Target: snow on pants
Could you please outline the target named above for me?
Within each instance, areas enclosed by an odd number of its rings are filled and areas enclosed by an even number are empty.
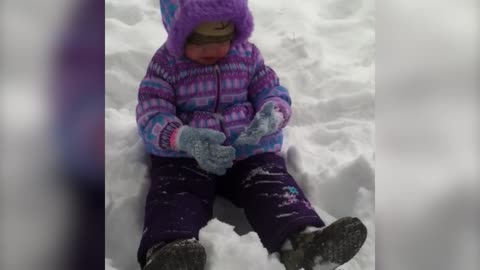
[[[307,226],[323,227],[324,223],[316,213],[292,176],[288,173],[283,158],[273,153],[263,153],[238,162],[223,176],[217,176],[207,173],[199,168],[195,160],[187,158],[171,158],[151,156],[152,165],[150,170],[151,184],[146,201],[144,231],[138,252],[138,260],[141,266],[144,266],[148,249],[160,243],[166,243],[179,239],[198,238],[199,231],[212,217],[213,205],[216,194],[223,196],[233,202],[238,208],[243,208],[249,222],[269,252],[274,252],[278,250],[289,235],[301,231]]]

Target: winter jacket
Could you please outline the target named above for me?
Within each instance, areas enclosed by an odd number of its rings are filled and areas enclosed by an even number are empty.
[[[199,128],[208,128],[223,132],[226,136],[225,145],[231,145],[243,130],[249,125],[255,114],[267,102],[273,102],[285,116],[282,128],[287,124],[291,114],[291,101],[287,89],[280,85],[278,77],[272,69],[265,65],[258,48],[247,41],[253,30],[253,20],[247,5],[247,0],[160,0],[163,22],[168,34],[168,40],[154,55],[149,65],[145,76],[140,84],[136,114],[140,134],[143,139],[148,153],[166,157],[186,157],[187,153],[177,151],[171,148],[170,139],[175,130],[183,125]],[[228,20],[235,23],[236,35],[229,53],[215,65],[204,65],[194,62],[183,55],[186,38],[197,25],[204,21]],[[269,152],[277,152],[281,150],[283,136],[281,130],[276,133],[262,138],[258,145],[251,146],[247,145],[235,146],[237,159],[244,159],[255,154]]]

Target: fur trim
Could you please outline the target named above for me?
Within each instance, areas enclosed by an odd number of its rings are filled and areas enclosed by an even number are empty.
[[[183,56],[185,43],[187,38],[191,33],[195,27],[204,22],[209,21],[230,21],[235,24],[236,34],[231,46],[247,41],[253,31],[254,26],[253,17],[248,7],[248,0],[186,0],[180,8],[178,16],[173,23],[170,29],[166,45],[168,50],[174,55],[178,57]]]

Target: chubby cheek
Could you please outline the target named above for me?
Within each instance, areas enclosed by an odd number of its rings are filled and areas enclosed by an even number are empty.
[[[202,51],[194,46],[190,46],[190,45],[185,48],[185,55],[189,58],[194,60],[202,57]]]
[[[222,58],[226,56],[229,51],[230,47],[230,44],[225,44],[227,45],[224,45],[218,48],[217,53],[217,57]]]

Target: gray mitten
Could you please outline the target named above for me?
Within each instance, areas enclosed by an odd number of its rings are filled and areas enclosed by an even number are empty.
[[[177,136],[176,149],[186,152],[195,158],[201,168],[208,172],[220,175],[224,175],[227,169],[233,166],[233,161],[235,158],[235,149],[231,146],[223,146],[222,144],[226,138],[223,133],[211,129],[195,128],[187,126],[183,126],[178,132]]]
[[[258,143],[262,137],[272,134],[278,131],[280,125],[283,121],[283,115],[280,111],[276,110],[273,102],[267,102],[262,108],[255,116],[250,124],[243,133],[242,132],[235,142],[234,145],[254,145]]]

